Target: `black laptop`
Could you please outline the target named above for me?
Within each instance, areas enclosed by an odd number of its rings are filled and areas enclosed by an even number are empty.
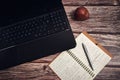
[[[74,37],[69,24],[63,5],[61,0],[1,0],[0,3],[0,69],[4,69],[10,67],[26,62],[46,56],[69,49],[75,47],[75,42]]]

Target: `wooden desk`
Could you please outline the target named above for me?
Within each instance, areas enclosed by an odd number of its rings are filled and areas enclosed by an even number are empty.
[[[112,53],[114,57],[113,58],[110,62],[100,73],[96,78],[95,80],[120,80],[120,5],[120,0],[63,0],[63,1],[67,15],[69,19],[75,37],[78,36],[81,31],[86,30],[98,41],[110,52]],[[51,71],[47,65],[55,58],[57,54],[55,55],[53,55],[43,58],[27,63],[23,64],[20,65],[6,70],[0,71],[0,80],[59,80],[55,74]],[[72,19],[72,13],[78,6],[83,5],[89,10],[90,14],[90,19],[89,19],[85,21],[76,21]]]

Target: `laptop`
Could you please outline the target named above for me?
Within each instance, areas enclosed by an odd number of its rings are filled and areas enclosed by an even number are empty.
[[[10,67],[15,66],[19,64],[27,62],[40,58],[54,54],[58,52],[59,52],[75,47],[76,43],[67,18],[63,5],[61,0],[3,0],[1,1],[0,2],[0,69],[5,69]]]

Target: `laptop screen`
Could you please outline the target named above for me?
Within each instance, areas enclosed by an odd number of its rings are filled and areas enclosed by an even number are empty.
[[[30,18],[37,16],[41,16],[39,15],[49,12],[49,10],[51,10],[60,6],[60,4],[61,0],[3,0],[1,1],[0,2],[0,27],[6,26],[20,21]]]

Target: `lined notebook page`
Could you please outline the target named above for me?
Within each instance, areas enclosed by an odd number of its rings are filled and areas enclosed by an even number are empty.
[[[62,52],[53,62],[49,65],[52,70],[56,73],[61,80],[93,80],[98,73],[103,69],[106,64],[110,61],[111,57],[105,53],[102,49],[98,48],[100,47],[94,43],[86,36],[82,33],[77,37],[76,42],[77,43],[76,47],[70,50]],[[86,47],[88,51],[88,55],[91,61],[91,63],[93,67],[94,70],[90,69],[92,68],[90,67],[84,51],[82,45],[83,42],[85,46],[86,44]]]
[[[98,46],[94,43],[86,36],[82,33],[81,34],[81,35],[77,37],[76,42],[77,42],[77,46],[73,49],[70,50],[75,54],[73,55],[75,55],[81,60],[82,60],[83,63],[88,67],[90,68],[88,69],[91,69],[89,65],[86,57],[82,47],[82,43],[84,43],[85,44],[88,51],[89,57],[91,60],[92,65],[94,69],[95,70],[91,72],[95,72],[93,73],[98,74],[110,60],[112,58],[110,56],[106,54],[103,50],[98,47],[100,46]]]

